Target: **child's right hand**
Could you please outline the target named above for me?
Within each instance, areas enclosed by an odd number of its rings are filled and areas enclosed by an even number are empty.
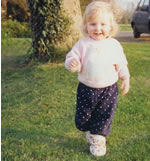
[[[124,78],[126,79],[122,79],[121,88],[122,89],[123,89],[122,95],[126,95],[128,92],[130,87],[128,86],[130,86],[129,83],[129,78]]]
[[[79,67],[79,63],[76,59],[72,59],[69,64],[69,67],[72,72],[79,72],[78,65]]]

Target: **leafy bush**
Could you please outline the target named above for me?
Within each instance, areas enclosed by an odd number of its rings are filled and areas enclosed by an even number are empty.
[[[2,38],[9,37],[13,37],[17,38],[22,37],[32,37],[31,28],[30,29],[30,24],[25,22],[21,23],[15,20],[16,21],[8,20],[7,21],[3,21],[2,24]]]
[[[30,13],[29,12],[29,8],[28,8],[26,0],[7,0],[7,18],[10,18],[11,16],[11,19],[16,20],[20,22],[29,22]]]

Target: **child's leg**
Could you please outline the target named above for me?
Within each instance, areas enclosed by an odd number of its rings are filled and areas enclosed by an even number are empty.
[[[92,114],[91,121],[90,132],[87,132],[86,134],[87,142],[91,144],[90,149],[91,154],[95,155],[96,156],[102,156],[106,154],[106,141],[105,137],[109,135],[110,131],[110,128],[112,121],[115,109],[116,109],[117,99],[118,91],[117,84],[116,84],[106,88],[105,89],[102,93],[97,91],[98,96],[97,98],[98,102],[95,109]],[[101,93],[101,95],[99,94]]]
[[[92,93],[92,88],[90,88],[81,83],[80,82],[77,90],[77,99],[76,112],[75,119],[76,127],[81,131],[89,131],[90,129],[91,123],[90,118],[91,120],[91,114],[93,110],[95,103],[93,100]]]
[[[104,136],[108,136],[110,132],[110,128],[114,114],[114,113],[116,109],[118,93],[118,89],[117,84],[114,84],[114,85],[107,87],[102,94],[98,96],[100,101],[98,102],[96,107],[92,114],[90,130],[91,134],[98,134]]]
[[[90,143],[91,141],[90,131],[87,131],[86,134],[87,143],[91,144]]]
[[[111,86],[106,88],[96,89],[90,88],[80,83],[78,87],[77,98],[76,116],[75,119],[76,126],[79,130],[84,131],[89,131],[86,136],[87,140],[91,145],[90,147],[90,151],[93,155],[100,156],[105,155],[106,151],[106,147],[105,142],[106,142],[105,137],[108,136],[108,135],[110,131],[110,127],[115,109],[116,109],[118,91],[117,84],[115,84]]]
[[[88,87],[81,83],[80,82],[78,88],[77,93],[77,97],[76,114],[75,119],[76,127],[81,131],[89,131],[93,134],[97,134],[105,136],[108,136],[110,131],[110,127],[114,113],[114,112],[116,108],[118,91],[117,84],[115,84],[106,88],[96,89],[95,89]]]

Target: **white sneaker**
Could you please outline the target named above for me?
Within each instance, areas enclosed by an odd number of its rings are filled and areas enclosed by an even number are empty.
[[[106,154],[106,138],[104,136],[100,135],[94,135],[89,133],[91,132],[87,132],[86,135],[87,142],[91,144],[90,149],[91,154],[95,155],[96,156],[102,156]]]
[[[92,155],[97,156],[104,156],[106,153],[106,146],[105,145],[93,144],[90,146],[90,151]]]

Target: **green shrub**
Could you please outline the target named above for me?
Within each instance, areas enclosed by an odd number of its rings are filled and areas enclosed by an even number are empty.
[[[10,16],[12,20],[16,20],[20,22],[29,22],[30,15],[28,5],[27,7],[27,3],[26,0],[7,0],[7,18],[10,18]]]
[[[2,24],[2,38],[9,37],[13,37],[17,38],[21,37],[19,38],[24,37],[32,37],[31,29],[29,23],[24,22],[22,23],[19,22],[15,20],[16,21],[8,20],[7,21],[3,21]]]

